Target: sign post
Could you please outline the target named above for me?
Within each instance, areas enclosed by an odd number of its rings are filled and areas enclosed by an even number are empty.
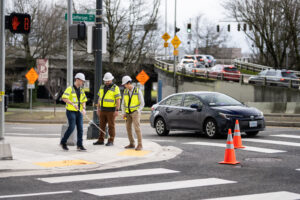
[[[34,68],[32,68],[26,73],[25,77],[27,78],[29,85],[28,83],[28,87],[30,90],[30,112],[32,112],[32,89],[34,88],[34,84],[37,79],[38,79],[38,75],[36,71],[35,72]]]

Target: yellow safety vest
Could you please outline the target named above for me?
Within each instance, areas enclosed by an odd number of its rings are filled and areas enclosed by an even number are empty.
[[[75,90],[73,86],[69,86],[64,92],[62,96],[62,99],[69,99],[73,104],[78,105],[78,99]],[[82,103],[87,102],[87,99],[84,91],[81,87],[80,90],[80,110],[81,112],[83,108]],[[70,111],[77,111],[74,106],[70,104],[66,104],[66,109]]]
[[[121,96],[120,91],[118,86],[114,84],[106,93],[104,97],[103,98],[104,92],[104,85],[101,85],[101,86],[98,93],[99,99],[99,103],[100,107],[103,107],[112,108],[116,107],[116,100],[121,98]],[[102,97],[103,99],[103,106],[102,103]]]
[[[124,94],[123,94],[125,110],[126,113],[131,113],[139,109],[140,105],[139,96],[138,98],[139,90],[139,89],[135,87],[132,93],[131,98],[130,98],[129,94],[129,90],[127,89],[124,90]]]

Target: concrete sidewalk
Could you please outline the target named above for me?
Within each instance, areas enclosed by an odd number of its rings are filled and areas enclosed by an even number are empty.
[[[69,151],[65,151],[60,148],[58,138],[42,138],[24,137],[6,136],[5,142],[10,144],[13,156],[13,160],[0,160],[0,177],[22,176],[31,175],[39,175],[63,173],[85,172],[95,170],[99,170],[123,167],[127,166],[140,164],[144,163],[161,161],[171,159],[180,154],[183,150],[171,146],[163,147],[149,140],[143,140],[144,149],[141,151],[130,150],[124,149],[124,146],[128,145],[128,138],[117,138],[114,143],[114,146],[107,147],[104,145],[93,145],[94,140],[84,140],[84,145],[87,149],[87,151],[77,151],[76,146],[69,146]]]

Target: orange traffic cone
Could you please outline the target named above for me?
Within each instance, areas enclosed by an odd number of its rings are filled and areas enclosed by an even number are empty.
[[[242,143],[240,129],[238,120],[236,120],[234,132],[233,142],[234,144],[234,148],[244,148],[246,147],[242,145]]]
[[[229,129],[228,132],[227,143],[225,151],[224,161],[218,163],[223,164],[230,164],[234,165],[239,163],[241,162],[236,161],[235,152],[233,142],[231,129]]]

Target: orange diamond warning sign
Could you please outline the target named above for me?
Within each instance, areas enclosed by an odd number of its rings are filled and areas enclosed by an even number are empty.
[[[140,84],[144,85],[149,79],[150,78],[144,70],[142,70],[136,77],[136,78],[140,83]]]
[[[38,79],[38,75],[36,71],[35,72],[34,68],[31,68],[27,73],[25,76],[30,84],[34,84],[37,79]]]

